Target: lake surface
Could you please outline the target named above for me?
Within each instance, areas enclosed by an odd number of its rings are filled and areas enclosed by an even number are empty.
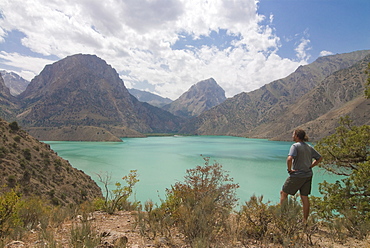
[[[150,199],[158,203],[165,198],[165,190],[179,181],[183,181],[187,169],[194,168],[198,165],[205,165],[202,156],[210,158],[210,165],[215,161],[222,165],[223,167],[240,187],[237,191],[237,195],[241,204],[248,200],[254,194],[258,196],[263,195],[265,201],[270,200],[273,204],[279,202],[279,194],[281,187],[288,175],[286,171],[286,157],[292,142],[283,142],[223,136],[168,136],[164,137],[132,138],[122,138],[123,142],[92,142],[46,141],[57,154],[70,162],[72,166],[83,171],[90,176],[102,187],[98,180],[97,173],[103,174],[108,171],[112,176],[112,189],[115,189],[114,182],[123,182],[122,177],[126,175],[132,170],[137,170],[139,181],[135,187],[135,199],[143,203]],[[319,197],[318,184],[324,180],[334,183],[338,176],[330,175],[322,169],[315,167],[312,194]]]

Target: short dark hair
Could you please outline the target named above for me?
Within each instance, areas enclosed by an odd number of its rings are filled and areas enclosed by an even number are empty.
[[[296,136],[301,140],[304,141],[308,141],[308,136],[307,136],[305,131],[302,129],[297,129],[294,131]]]

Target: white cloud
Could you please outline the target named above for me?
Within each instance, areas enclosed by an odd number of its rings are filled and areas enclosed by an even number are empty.
[[[0,59],[3,60],[2,64],[9,66],[17,68],[22,68],[21,70],[17,72],[17,73],[25,79],[29,81],[37,74],[34,72],[41,72],[41,71],[45,66],[46,65],[51,64],[56,61],[41,58],[37,58],[28,56],[24,56],[20,54],[16,53],[8,53],[1,51],[0,54]]]
[[[275,53],[279,48],[280,40],[270,26],[260,24],[265,17],[257,14],[257,2],[253,0],[214,0],[210,1],[188,0],[83,0],[79,1],[69,0],[13,0],[0,2],[4,18],[0,20],[0,41],[6,38],[6,32],[17,29],[25,35],[21,43],[35,53],[45,55],[53,55],[62,58],[72,54],[81,53],[95,54],[105,60],[119,72],[127,87],[134,87],[138,85],[145,85],[161,95],[175,99],[192,85],[204,79],[212,77],[224,88],[229,97],[242,91],[251,91],[273,80],[286,76],[309,58],[308,49],[309,39],[303,39],[296,49],[299,62],[281,58]],[[46,63],[53,62],[47,59],[33,58],[31,54],[21,54],[2,51],[0,57],[5,60],[4,64],[20,68],[19,71],[26,71],[38,74]],[[222,30],[227,30],[228,38],[234,40],[229,48],[220,48],[204,38],[214,31]],[[175,50],[171,48],[184,34],[193,40],[204,41],[200,46],[189,43],[190,46]],[[274,16],[270,16],[270,24]]]
[[[306,52],[311,49],[309,46],[310,40],[308,39],[302,38],[300,43],[299,44],[295,49],[296,53],[298,59],[303,62],[307,61],[310,57],[310,55]]]
[[[329,51],[324,50],[322,51],[321,51],[319,56],[326,56],[334,54],[333,53]]]

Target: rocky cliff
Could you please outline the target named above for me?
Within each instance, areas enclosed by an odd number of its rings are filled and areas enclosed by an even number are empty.
[[[140,102],[129,93],[116,71],[103,60],[94,55],[85,55],[79,54],[70,56],[51,65],[47,65],[41,73],[32,80],[26,90],[17,97],[21,105],[17,118],[32,134],[34,127],[58,127],[71,126],[98,127],[113,130],[123,127],[133,135],[134,131],[143,133],[156,132],[176,132],[180,125],[181,119],[158,108]]]
[[[9,88],[10,92],[10,94],[14,96],[18,95],[24,91],[28,85],[29,83],[30,82],[26,80],[17,74],[13,72],[8,72],[4,70],[0,71],[0,72],[4,80],[5,85]]]
[[[11,95],[10,92],[9,88],[6,86],[2,76],[0,72],[0,117],[8,119],[14,118],[14,111],[16,111],[18,107],[17,105],[17,101],[14,96]]]
[[[174,114],[175,115],[187,118],[191,117],[198,116],[202,113],[220,104],[226,100],[225,92],[216,82],[213,78],[201,81],[191,87],[188,91],[184,93],[177,99],[171,103],[164,106],[162,108]]]

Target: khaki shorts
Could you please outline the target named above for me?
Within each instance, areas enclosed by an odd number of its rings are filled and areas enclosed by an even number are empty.
[[[300,191],[300,195],[307,196],[311,193],[311,191],[312,177],[301,178],[297,177],[288,177],[285,182],[282,189],[285,193],[292,195],[295,195],[298,190]]]

